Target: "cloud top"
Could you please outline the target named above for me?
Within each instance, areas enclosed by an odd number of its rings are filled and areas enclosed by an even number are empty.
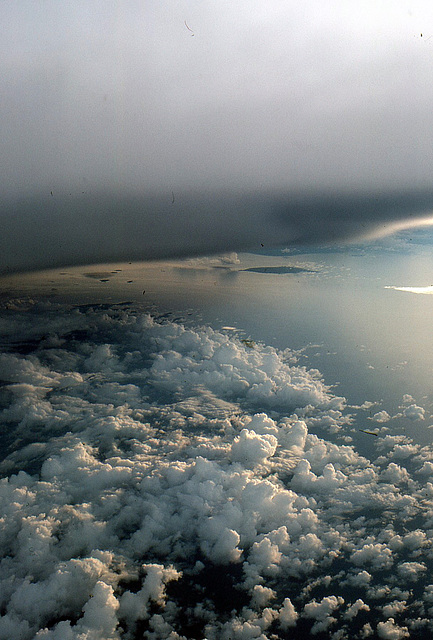
[[[1,603],[0,636],[9,640],[132,639],[144,633],[156,640],[187,637],[199,628],[206,638],[283,638],[290,632],[322,634],[326,637],[405,637],[414,628],[431,635],[432,591],[429,576],[433,559],[430,536],[431,520],[433,449],[390,434],[373,439],[379,457],[371,462],[346,441],[358,429],[346,413],[345,400],[334,395],[316,372],[297,365],[291,351],[281,352],[260,343],[248,348],[235,334],[150,316],[131,308],[82,307],[73,309],[49,304],[1,314],[7,335],[13,335],[18,322],[24,354],[12,347],[2,355],[1,419],[8,436],[1,464]]]

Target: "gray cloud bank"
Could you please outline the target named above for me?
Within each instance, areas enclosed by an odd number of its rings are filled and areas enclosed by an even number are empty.
[[[433,25],[429,3],[361,2],[351,6],[332,1],[308,3],[307,7],[296,2],[207,2],[85,3],[61,4],[48,0],[42,3],[3,3],[0,9],[2,36],[0,40],[2,163],[0,220],[3,240],[1,270],[16,270],[61,264],[123,258],[140,259],[235,249],[266,243],[325,240],[363,234],[378,222],[431,211],[433,203],[431,184],[433,139],[431,66]],[[341,225],[341,212],[353,192],[356,205],[348,208],[349,223]],[[384,206],[397,192],[404,195],[405,206]],[[362,201],[373,193],[380,197],[377,206]]]
[[[430,638],[433,627],[432,540],[433,516],[433,449],[385,430],[374,440],[374,462],[361,455],[349,440],[359,427],[347,413],[344,399],[333,394],[316,371],[299,366],[293,353],[258,344],[251,349],[234,334],[153,317],[123,305],[70,307],[6,299],[1,312],[5,349],[0,356],[2,429],[0,549],[0,638],[6,640],[181,640],[205,637],[211,640],[283,640],[290,637],[351,638]],[[414,400],[405,395],[405,406]]]
[[[433,204],[433,192],[418,192],[382,194],[333,194],[223,193],[219,192],[195,193],[177,192],[173,199],[172,193],[144,196],[104,192],[99,195],[60,195],[9,202],[0,209],[3,225],[0,241],[1,272],[5,273],[40,268],[114,261],[124,261],[187,256],[276,245],[327,243],[369,236],[386,231],[397,220],[411,216],[414,221]]]

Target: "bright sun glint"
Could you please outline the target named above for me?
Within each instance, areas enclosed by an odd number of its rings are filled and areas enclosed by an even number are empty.
[[[402,231],[410,229],[433,226],[433,215],[430,215],[422,217],[414,218],[409,218],[405,220],[397,221],[385,225],[374,233],[374,237],[384,237]]]
[[[422,294],[433,294],[433,285],[429,285],[431,286],[420,287],[416,287],[394,286],[387,286],[384,288],[388,289],[392,289],[400,291],[404,291],[413,293]]]

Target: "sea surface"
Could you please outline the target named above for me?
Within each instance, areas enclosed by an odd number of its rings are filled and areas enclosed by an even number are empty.
[[[288,348],[299,351],[300,362],[319,369],[327,383],[354,405],[369,401],[395,415],[404,394],[412,395],[429,413],[433,406],[433,342],[431,335],[433,320],[433,282],[433,251],[423,245],[403,251],[367,245],[353,248],[318,250],[314,253],[291,254],[289,250],[255,253],[236,254],[236,264],[231,263],[231,258],[206,258],[167,262],[94,265],[11,276],[0,281],[3,296],[26,296],[73,304],[116,304],[127,302],[159,314],[168,314],[185,322],[202,322],[218,329],[228,326],[241,336],[282,349]],[[424,423],[410,425],[410,436],[423,443],[430,442],[431,434]],[[425,288],[418,294],[416,288]]]

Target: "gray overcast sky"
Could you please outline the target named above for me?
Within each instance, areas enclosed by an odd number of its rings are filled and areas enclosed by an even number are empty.
[[[110,259],[159,257],[234,249],[267,242],[327,239],[368,230],[372,224],[390,221],[396,197],[395,217],[423,214],[433,208],[433,10],[430,2],[399,1],[261,0],[101,2],[85,0],[68,3],[41,0],[0,3],[0,55],[2,144],[0,221],[3,230],[1,270]],[[316,193],[328,193],[322,216]],[[356,201],[339,200],[341,192],[356,193]],[[388,195],[373,208],[370,194]]]

